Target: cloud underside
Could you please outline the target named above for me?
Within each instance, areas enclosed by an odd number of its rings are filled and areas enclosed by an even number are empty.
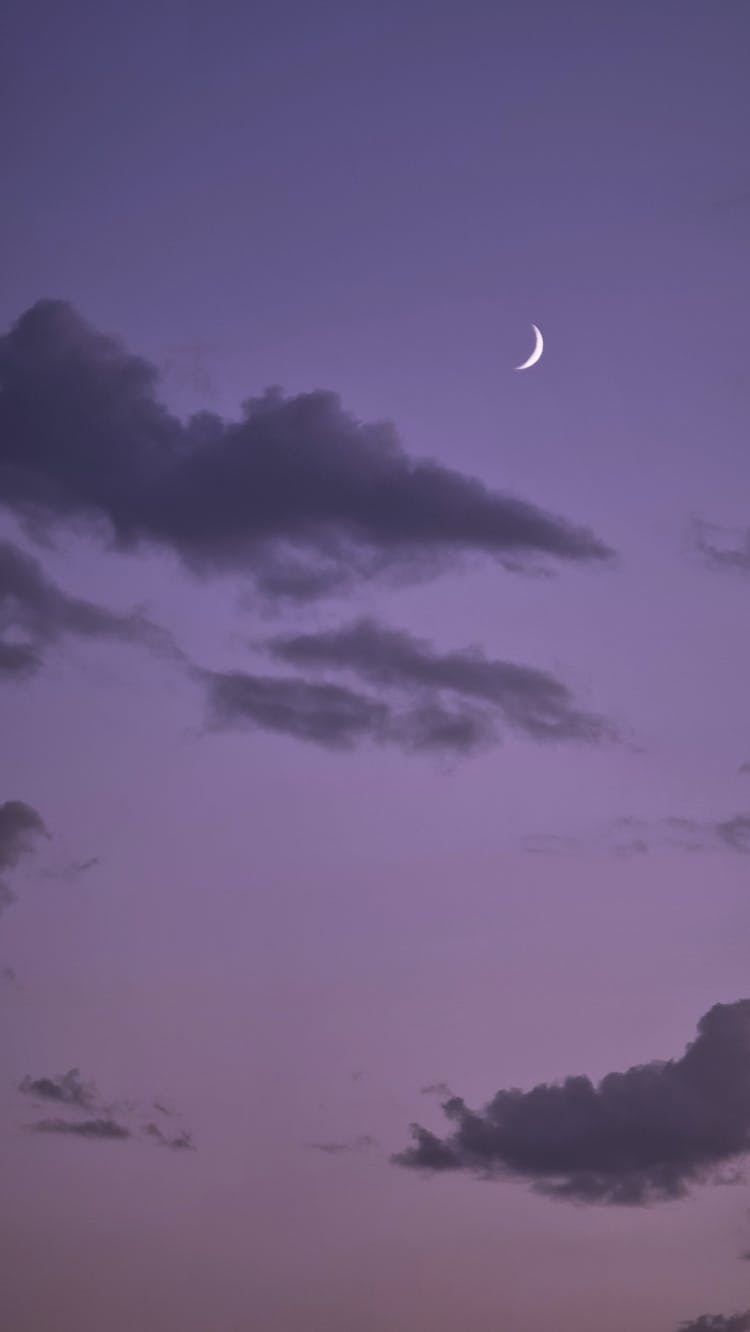
[[[579,562],[604,562],[612,553],[594,534],[523,500],[492,491],[477,480],[433,462],[409,458],[389,424],[362,424],[343,410],[335,394],[323,390],[288,398],[275,389],[245,403],[242,417],[234,422],[205,412],[184,423],[156,399],[157,369],[90,327],[66,303],[44,301],[29,310],[0,342],[0,495],[6,507],[35,525],[88,521],[124,548],[151,542],[170,549],[195,571],[241,570],[270,596],[310,599],[384,572],[402,578],[429,577],[463,553],[484,553],[516,567],[548,558]]]
[[[544,1194],[580,1202],[639,1205],[683,1196],[690,1185],[716,1176],[724,1168],[737,1165],[750,1146],[750,999],[716,1005],[698,1022],[698,1035],[680,1059],[633,1067],[622,1073],[610,1073],[596,1086],[585,1076],[570,1077],[561,1084],[541,1084],[528,1091],[500,1090],[482,1112],[473,1112],[457,1095],[444,1102],[442,1109],[455,1128],[443,1139],[419,1124],[412,1126],[413,1144],[393,1159],[401,1166],[429,1171],[465,1171],[485,1177],[523,1178]]]
[[[545,671],[486,658],[479,650],[439,653],[429,643],[363,619],[346,628],[328,632],[273,638],[264,646],[278,662],[307,671],[305,676],[282,677],[241,672],[199,672],[208,694],[213,721],[221,727],[245,723],[278,731],[334,748],[349,748],[363,740],[396,745],[407,750],[466,753],[497,743],[503,728],[510,727],[536,740],[597,741],[614,738],[614,730],[604,719],[578,709],[567,687]],[[377,692],[367,692],[337,680],[309,678],[310,673],[353,675]]]
[[[46,829],[41,817],[33,807],[21,801],[11,800],[0,805],[0,876],[0,913],[15,900],[15,895],[3,876],[5,872],[15,867],[21,858],[33,852],[35,841],[41,836],[46,836]]]
[[[696,519],[692,525],[692,537],[695,548],[708,565],[718,569],[731,570],[750,575],[750,528],[743,530],[734,528],[730,529]]]
[[[67,595],[45,576],[39,562],[8,541],[0,541],[0,679],[27,677],[37,672],[43,664],[45,653],[49,646],[66,637],[113,640],[137,643],[161,654],[179,656],[169,636],[139,612],[120,614],[86,600]]]

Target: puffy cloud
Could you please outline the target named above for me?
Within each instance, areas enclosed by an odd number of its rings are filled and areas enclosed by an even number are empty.
[[[482,552],[515,567],[546,557],[574,562],[605,561],[612,553],[597,536],[521,499],[490,490],[479,481],[431,461],[410,459],[389,424],[362,424],[343,410],[335,394],[323,390],[287,398],[276,389],[246,403],[241,419],[232,422],[204,412],[184,423],[156,399],[157,369],[90,327],[66,303],[44,300],[25,313],[0,342],[0,496],[7,507],[34,524],[85,520],[107,529],[121,548],[148,541],[173,549],[189,566],[205,571],[227,569],[246,572],[270,595],[308,599],[382,572],[409,578],[433,573],[461,553]]]
[[[635,1066],[622,1073],[610,1073],[596,1086],[585,1076],[568,1077],[562,1084],[541,1084],[526,1092],[515,1089],[500,1090],[482,1112],[471,1111],[458,1095],[447,1100],[442,1109],[455,1128],[444,1139],[419,1125],[412,1125],[413,1145],[393,1159],[402,1166],[434,1171],[463,1170],[483,1176],[521,1177],[545,1194],[589,1203],[640,1204],[683,1196],[690,1184],[712,1177],[721,1168],[738,1161],[750,1147],[750,999],[714,1006],[698,1023],[698,1034],[680,1059]]]

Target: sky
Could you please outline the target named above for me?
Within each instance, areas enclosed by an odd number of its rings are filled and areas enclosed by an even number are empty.
[[[14,1332],[416,1332],[634,1332],[748,1332],[750,1212],[742,1165],[750,1142],[750,727],[747,720],[749,531],[745,319],[749,296],[748,0],[532,0],[517,6],[469,0],[87,3],[10,0],[0,56],[3,281],[0,293],[0,1119],[4,1317]],[[533,323],[545,336],[541,360],[518,372],[534,346]]]

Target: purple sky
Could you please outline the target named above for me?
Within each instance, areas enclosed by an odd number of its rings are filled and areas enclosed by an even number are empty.
[[[0,991],[3,1305],[12,1332],[415,1332],[677,1332],[746,1332],[750,1220],[746,1188],[730,1186],[750,1139],[748,997],[750,762],[746,313],[750,295],[747,0],[531,0],[523,5],[413,1],[99,4],[10,3],[0,58],[3,121],[0,325]],[[601,1142],[570,1083],[561,1100],[513,1101],[516,1128],[441,1110],[441,1083],[480,1116],[499,1091],[591,1078],[667,1059],[674,1063],[588,1093]],[[452,1170],[411,1169],[390,1159],[408,1149],[414,1120],[450,1155]],[[534,321],[546,337],[542,362],[521,375]],[[722,1007],[683,1066],[700,1019]],[[286,396],[241,406],[277,384]]]

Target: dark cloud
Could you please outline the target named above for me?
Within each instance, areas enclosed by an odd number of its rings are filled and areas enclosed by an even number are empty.
[[[65,636],[110,639],[138,643],[160,653],[174,657],[179,655],[169,636],[139,612],[119,614],[88,601],[67,595],[46,577],[38,561],[8,542],[0,541],[0,636],[0,677],[23,677],[31,675],[41,667],[47,646]],[[8,633],[22,636],[23,641],[8,640]]]
[[[482,552],[507,563],[527,565],[540,557],[600,563],[612,554],[594,534],[519,499],[491,491],[477,480],[432,462],[410,459],[389,424],[363,425],[343,410],[336,395],[323,390],[288,398],[275,389],[247,402],[237,422],[204,412],[183,423],[156,399],[157,369],[91,328],[65,303],[45,300],[26,312],[0,342],[0,496],[8,508],[32,524],[87,521],[108,532],[120,548],[151,541],[173,550],[192,568],[203,571],[242,570],[270,595],[311,598],[385,571],[404,578],[432,574],[464,552]]]
[[[438,700],[444,693],[494,709],[506,724],[538,740],[596,740],[613,736],[613,727],[602,719],[577,709],[568,688],[549,672],[500,660],[488,659],[478,648],[438,653],[429,642],[364,619],[343,629],[274,638],[266,645],[276,658],[303,669],[347,670],[380,687],[420,693],[428,699]]]
[[[635,1066],[622,1073],[610,1073],[596,1086],[585,1076],[568,1077],[562,1084],[541,1084],[526,1093],[516,1089],[500,1090],[482,1112],[471,1111],[457,1095],[446,1101],[442,1109],[455,1128],[443,1139],[419,1125],[412,1125],[413,1145],[393,1159],[402,1166],[432,1171],[461,1170],[484,1176],[521,1177],[545,1194],[587,1203],[640,1204],[683,1196],[690,1184],[713,1177],[721,1168],[738,1161],[750,1147],[750,999],[730,1004],[716,1004],[699,1022],[697,1036],[680,1059]]]
[[[454,1094],[452,1090],[445,1081],[440,1081],[420,1087],[420,1093],[426,1095],[435,1095],[447,1099],[453,1098]]]
[[[32,852],[36,838],[47,835],[43,821],[35,809],[21,801],[8,801],[0,805],[0,874],[16,865],[21,857]],[[4,879],[0,878],[0,913],[15,900],[15,895]]]
[[[108,1116],[80,1121],[70,1121],[62,1119],[47,1119],[38,1121],[30,1126],[33,1131],[52,1134],[71,1135],[89,1139],[127,1139],[132,1136],[129,1129]]]
[[[680,1324],[680,1332],[750,1332],[750,1311],[729,1315],[703,1314],[695,1320]]]
[[[17,974],[12,966],[6,964],[0,967],[0,981],[3,985],[10,986],[17,986],[19,982]]]
[[[78,1069],[72,1069],[65,1074],[53,1078],[43,1077],[32,1079],[28,1074],[19,1085],[19,1091],[38,1099],[52,1101],[79,1108],[92,1109],[96,1107],[96,1089],[93,1083],[83,1083]]]
[[[197,673],[206,688],[212,720],[217,727],[249,725],[280,732],[333,749],[349,749],[363,741],[396,745],[409,751],[471,753],[496,739],[492,717],[469,707],[446,707],[432,698],[400,710],[377,698],[338,684],[312,682],[299,678],[282,678],[238,672],[202,672]]]

